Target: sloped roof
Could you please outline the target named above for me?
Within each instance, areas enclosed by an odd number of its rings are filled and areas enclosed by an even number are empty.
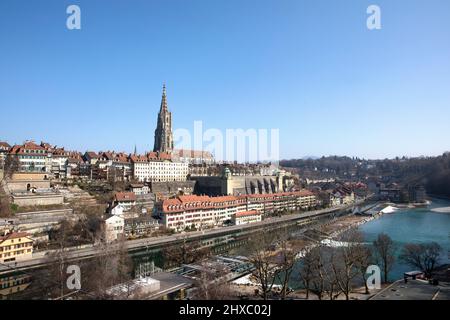
[[[18,238],[22,238],[26,237],[29,238],[29,234],[26,232],[12,232],[14,233],[10,233],[4,236],[0,236],[0,243],[4,242],[4,241]]]
[[[115,201],[122,202],[123,202],[127,201],[132,202],[136,201],[136,195],[132,192],[117,192],[114,197]]]
[[[236,217],[252,216],[257,215],[261,215],[261,213],[260,213],[256,210],[252,210],[248,211],[240,212],[236,213]]]

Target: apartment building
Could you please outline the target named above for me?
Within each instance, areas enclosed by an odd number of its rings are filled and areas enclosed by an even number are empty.
[[[144,156],[142,155],[133,155],[130,157],[132,165],[133,174],[134,178],[141,182],[158,182],[181,181],[186,181],[188,173],[188,163],[182,162],[174,162],[169,154],[161,152],[150,152]]]
[[[53,177],[58,179],[67,178],[68,171],[72,171],[67,168],[74,163],[78,163],[82,162],[82,157],[80,153],[72,151],[65,150],[64,148],[55,148],[52,152],[52,163],[51,170]]]
[[[122,207],[124,212],[125,211],[129,211],[132,207],[136,206],[136,202],[137,200],[136,195],[132,192],[116,192],[114,196],[113,205],[113,206],[117,206],[118,205]]]
[[[239,212],[232,216],[232,221],[234,225],[241,225],[258,222],[262,221],[262,214],[256,210],[253,210],[249,211]]]
[[[162,223],[165,227],[179,231],[189,228],[194,228],[199,229],[222,225],[227,222],[247,223],[257,221],[265,214],[287,210],[296,210],[310,208],[316,206],[316,199],[314,194],[310,191],[304,190],[305,191],[258,195],[226,196],[213,197],[192,195],[193,196],[179,196],[172,199],[168,199],[158,202],[155,206],[155,213],[162,221]],[[246,213],[241,216],[240,213]]]
[[[36,144],[32,141],[28,141],[21,145],[16,145],[11,148],[10,154],[18,158],[19,162],[19,170],[23,172],[42,172],[51,173],[52,159],[52,154],[45,148],[41,146]]]
[[[167,199],[157,203],[155,207],[157,216],[162,219],[162,223],[165,227],[179,231],[189,228],[195,228],[200,229],[210,227],[217,225],[223,225],[224,221],[231,220],[232,216],[238,212],[246,211],[246,202],[244,198],[240,198],[233,196],[227,196],[215,197],[191,195],[189,196],[181,196],[171,199]]]
[[[0,141],[0,167],[2,167],[2,165],[4,162],[11,147],[8,143]]]
[[[28,233],[22,232],[13,232],[0,237],[0,263],[4,263],[11,262],[20,261],[28,259],[32,257],[33,247],[33,240],[29,237]]]
[[[123,236],[124,232],[124,219],[122,216],[114,215],[105,220],[105,240],[108,242],[112,242],[118,240]]]

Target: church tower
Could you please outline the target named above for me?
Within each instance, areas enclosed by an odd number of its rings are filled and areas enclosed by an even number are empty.
[[[157,126],[155,133],[154,147],[153,152],[164,152],[171,153],[173,150],[173,144],[172,121],[172,117],[171,112],[168,111],[166,92],[166,88],[164,83],[160,110],[158,115]]]

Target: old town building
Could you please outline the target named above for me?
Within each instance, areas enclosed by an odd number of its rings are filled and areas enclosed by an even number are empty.
[[[163,200],[157,203],[155,207],[156,216],[162,220],[162,223],[165,227],[179,231],[189,228],[194,228],[199,229],[222,225],[233,220],[238,213],[251,211],[255,211],[262,215],[289,210],[296,210],[312,208],[316,206],[316,199],[314,194],[306,190],[296,192],[287,192],[270,194],[231,196],[222,196],[214,197],[193,195],[189,196],[179,196],[175,198]]]
[[[14,262],[28,259],[32,257],[33,247],[33,240],[29,237],[28,233],[22,232],[12,232],[0,237],[0,263]]]

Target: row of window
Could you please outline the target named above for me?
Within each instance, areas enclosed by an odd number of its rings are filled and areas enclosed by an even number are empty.
[[[25,151],[24,149],[25,153],[32,153],[45,154],[47,153],[46,150],[33,150],[25,149]]]
[[[30,243],[21,243],[19,244],[6,246],[0,247],[0,252],[5,251],[11,250],[12,248],[17,249],[27,247],[31,247],[33,245],[32,242],[28,242]]]
[[[11,252],[3,253],[5,254],[0,254],[0,258],[6,258],[12,256],[16,256],[21,255],[26,253],[30,253],[33,251],[30,249],[25,249],[23,250],[19,250]]]

